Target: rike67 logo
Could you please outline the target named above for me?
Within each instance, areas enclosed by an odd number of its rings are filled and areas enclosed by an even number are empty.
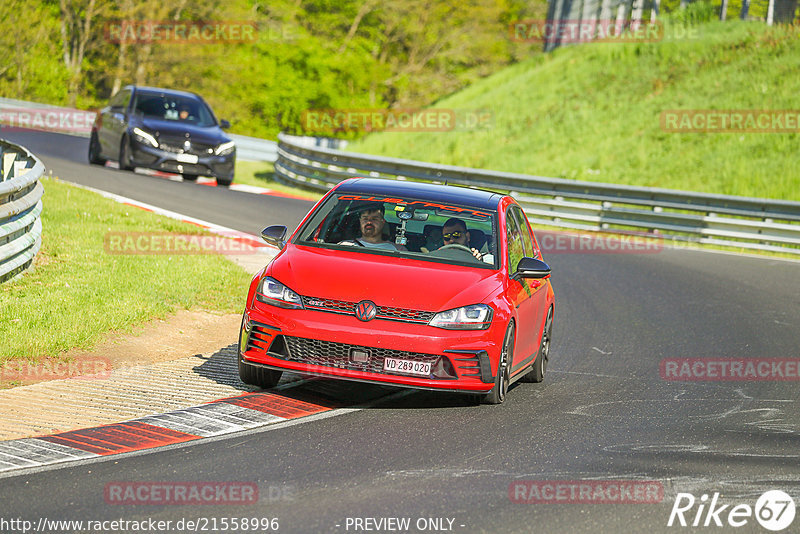
[[[774,532],[785,530],[791,525],[795,517],[795,503],[791,496],[781,490],[772,490],[764,493],[757,500],[754,508],[750,504],[742,503],[734,505],[728,504],[722,505],[718,504],[719,493],[715,492],[710,501],[708,494],[703,494],[698,501],[691,493],[678,493],[666,526],[719,527],[725,526],[740,527],[746,525],[754,518],[761,527]]]

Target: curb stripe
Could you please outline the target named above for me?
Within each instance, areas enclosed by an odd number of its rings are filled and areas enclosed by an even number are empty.
[[[219,401],[267,413],[287,419],[292,419],[318,413],[332,409],[332,407],[315,404],[301,400],[282,396],[270,393],[256,393],[241,397],[236,397]]]
[[[102,455],[106,455],[150,448],[197,439],[201,436],[176,431],[147,424],[137,421],[131,421],[124,423],[114,424],[62,433],[40,438],[46,441],[66,445],[73,448]]]
[[[292,194],[275,191],[268,188],[246,184],[238,184],[234,183],[226,188],[234,191],[263,195],[309,201],[314,202],[312,199]],[[132,172],[139,174],[165,179],[176,182],[186,182],[180,174],[176,174],[138,167]],[[198,177],[195,183],[200,185],[225,188],[224,186],[218,186],[216,178]],[[105,166],[109,168],[119,169],[118,165],[114,162],[108,161]]]
[[[25,438],[17,440],[0,443],[0,449],[5,455],[0,461],[0,472],[34,466],[39,466],[83,459],[96,457],[97,455],[58,444],[46,442],[37,438]]]
[[[52,463],[57,461],[76,460],[83,458],[92,458],[94,454],[89,453],[54,443],[50,443],[36,438],[25,438],[3,443],[0,443],[0,450],[5,455],[23,463],[31,462],[35,465],[41,465],[47,463]],[[5,458],[0,463],[9,463],[16,466],[19,463]]]
[[[203,437],[207,437],[231,433],[285,420],[284,418],[225,403],[215,403],[207,406],[201,406],[140,419],[148,424],[154,425]]]
[[[0,473],[34,467],[150,449],[253,429],[334,410],[340,407],[340,403],[323,400],[303,392],[298,392],[298,398],[285,396],[278,393],[258,392],[222,399],[201,405],[136,419],[130,421],[71,431],[45,436],[0,442]]]

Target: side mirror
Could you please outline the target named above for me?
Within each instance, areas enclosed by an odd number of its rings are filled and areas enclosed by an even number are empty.
[[[551,273],[551,268],[544,262],[535,258],[523,257],[518,264],[516,274],[523,278],[538,279],[548,278]]]
[[[222,119],[218,122],[220,123],[220,128],[225,129],[229,129],[231,126],[230,122],[228,120]]]
[[[286,243],[284,240],[287,232],[287,227],[280,225],[274,225],[265,228],[261,233],[261,236],[264,241],[269,244],[277,247],[282,250]]]

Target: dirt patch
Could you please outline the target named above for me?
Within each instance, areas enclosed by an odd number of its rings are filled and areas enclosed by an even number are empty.
[[[103,341],[90,351],[73,349],[56,358],[44,358],[35,363],[19,360],[4,362],[0,376],[0,389],[52,380],[83,376],[103,377],[117,370],[209,353],[237,342],[241,318],[241,314],[221,314],[198,310],[190,311],[182,310],[167,318],[151,321],[141,326],[132,335],[113,332],[106,334]]]

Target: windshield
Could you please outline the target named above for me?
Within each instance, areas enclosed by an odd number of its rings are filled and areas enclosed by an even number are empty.
[[[215,126],[216,120],[208,107],[202,100],[185,96],[156,93],[140,93],[136,95],[134,109],[135,113],[148,117],[177,122],[183,122],[203,127]]]
[[[439,262],[460,264],[488,268],[496,268],[496,212],[463,206],[440,203],[423,199],[344,194],[335,194],[327,199],[297,233],[294,243],[315,246],[342,248],[358,252],[394,255]]]

